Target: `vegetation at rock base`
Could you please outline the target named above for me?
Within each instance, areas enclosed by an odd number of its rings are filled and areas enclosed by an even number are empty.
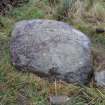
[[[1,11],[2,7],[2,3],[6,3],[4,4],[7,5],[6,0],[1,0],[0,3],[0,56],[0,105],[48,105],[48,96],[51,95],[66,95],[70,96],[70,101],[69,105],[105,105],[105,89],[104,89],[100,87],[96,87],[94,82],[92,82],[87,86],[76,86],[71,84],[67,84],[61,81],[58,82],[57,85],[54,83],[48,83],[48,81],[42,79],[30,73],[26,73],[18,72],[15,68],[11,66],[9,51],[9,42],[11,34],[11,30],[13,29],[14,23],[20,20],[29,19],[35,19],[39,18],[48,19],[53,19],[60,20],[72,25],[76,28],[80,30],[88,35],[92,41],[93,52],[97,55],[94,58],[94,68],[96,68],[101,65],[100,64],[96,59],[98,55],[98,57],[104,56],[105,44],[105,33],[96,33],[96,29],[99,28],[105,29],[105,5],[104,0],[30,0],[26,3],[22,3],[22,5],[18,6],[20,5],[14,7],[13,5],[9,4],[9,9],[8,11],[8,6],[3,10]],[[23,1],[25,0],[16,0],[18,1]]]

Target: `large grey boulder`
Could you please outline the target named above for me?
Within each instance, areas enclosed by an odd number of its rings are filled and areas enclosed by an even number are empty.
[[[92,50],[93,54],[93,58],[94,70],[94,77],[95,83],[97,86],[104,87],[105,89],[105,52],[104,54],[105,50],[105,49],[101,48],[96,49],[98,48],[93,48]]]
[[[34,72],[42,76],[54,76],[59,79],[66,80],[64,81],[75,83],[84,84],[89,82],[92,71],[91,66],[91,48],[90,50],[91,45],[90,41],[87,36],[63,22],[60,22],[52,20],[26,20],[16,23],[14,29],[12,33],[10,48],[12,63],[13,65],[22,70],[25,70]]]

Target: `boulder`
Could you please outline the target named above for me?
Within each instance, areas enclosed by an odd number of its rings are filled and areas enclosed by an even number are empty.
[[[16,23],[13,30],[11,38],[10,47],[11,58],[12,64],[16,67],[21,70],[30,71],[35,73],[39,75],[39,76],[52,77],[66,81],[66,82],[83,84],[88,83],[91,77],[90,77],[92,73],[91,64],[91,43],[89,39],[86,35],[67,24],[66,23],[52,20],[43,20],[37,19],[35,20],[27,20],[21,21]]]

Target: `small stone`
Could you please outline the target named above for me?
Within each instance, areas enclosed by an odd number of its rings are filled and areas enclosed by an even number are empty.
[[[13,65],[20,70],[29,71],[30,71],[44,77],[55,77],[58,79],[63,80],[69,83],[86,84],[90,82],[91,78],[92,69],[91,58],[91,43],[88,37],[84,34],[78,30],[75,29],[71,26],[63,22],[61,22],[53,20],[43,20],[37,19],[35,20],[26,20],[18,22],[14,27],[11,38],[10,46],[11,60]]]
[[[95,77],[96,85],[98,86],[105,87],[105,70],[101,70],[103,71],[99,71],[94,73]]]
[[[50,95],[49,100],[51,104],[52,105],[59,105],[66,104],[69,100],[70,98],[67,96],[51,96]]]

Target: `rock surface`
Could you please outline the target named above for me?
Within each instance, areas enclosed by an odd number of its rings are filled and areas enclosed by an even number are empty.
[[[93,58],[94,70],[94,79],[96,83],[96,85],[101,87],[105,87],[105,52],[104,54],[105,50],[105,49],[101,48],[95,49],[96,48],[92,49],[93,54]]]
[[[53,105],[64,105],[71,99],[67,96],[50,96],[49,99],[50,104]]]
[[[101,71],[99,71],[94,73],[95,75],[95,79],[97,87],[98,86],[105,87],[105,70]]]
[[[34,72],[41,76],[56,76],[56,78],[64,80],[68,82],[83,84],[88,83],[90,79],[90,76],[92,72],[91,65],[91,48],[90,50],[91,45],[90,41],[87,36],[65,23],[52,20],[31,20],[25,21],[26,20],[16,23],[14,29],[12,33],[10,48],[12,63],[15,66],[20,69],[24,69],[25,70]]]

